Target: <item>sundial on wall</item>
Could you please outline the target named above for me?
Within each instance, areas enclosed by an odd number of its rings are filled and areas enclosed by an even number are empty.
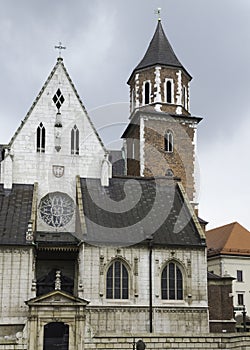
[[[62,227],[69,223],[72,218],[74,214],[74,206],[75,208],[74,202],[67,194],[59,192],[54,192],[48,194],[41,199],[39,206],[39,210],[40,216],[43,221],[50,226],[55,227]]]

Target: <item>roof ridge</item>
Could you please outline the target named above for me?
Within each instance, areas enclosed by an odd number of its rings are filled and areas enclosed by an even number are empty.
[[[235,222],[230,223],[226,224],[216,227],[213,228],[209,230],[207,230],[207,232],[211,232],[216,230],[224,228],[228,226],[233,225],[236,223],[239,223],[235,221]]]

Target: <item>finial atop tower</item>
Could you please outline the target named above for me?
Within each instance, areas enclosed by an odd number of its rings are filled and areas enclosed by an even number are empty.
[[[58,43],[60,44],[56,46],[53,48],[58,49],[59,53],[59,58],[61,58],[61,50],[67,49],[66,48],[64,45],[63,47],[61,42]]]
[[[158,16],[158,21],[161,21],[161,8],[157,8],[157,10],[155,10],[155,14],[159,15]]]

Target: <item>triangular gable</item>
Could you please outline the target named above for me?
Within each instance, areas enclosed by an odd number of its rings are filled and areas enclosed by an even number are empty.
[[[74,304],[86,306],[90,302],[86,300],[76,297],[66,292],[59,290],[55,290],[53,291],[48,293],[29,300],[25,302],[28,306],[32,306],[51,305],[49,306],[58,305],[65,305],[70,304],[70,305]]]
[[[21,124],[11,139],[9,145],[10,146],[12,145],[16,137],[19,133],[25,124],[37,104],[43,93],[46,88],[57,70],[59,66],[61,66],[78,100],[80,105],[81,105],[82,109],[86,116],[92,128],[94,133],[97,137],[104,151],[106,151],[106,149],[92,122],[75,87],[67,71],[63,62],[63,60],[60,56],[57,60],[57,62],[48,77],[37,96],[28,112],[23,120]]]

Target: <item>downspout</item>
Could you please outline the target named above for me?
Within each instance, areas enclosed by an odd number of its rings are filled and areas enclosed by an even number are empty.
[[[152,239],[150,239],[149,242],[149,278],[149,327],[149,332],[152,333],[153,333],[153,313],[152,290]]]

